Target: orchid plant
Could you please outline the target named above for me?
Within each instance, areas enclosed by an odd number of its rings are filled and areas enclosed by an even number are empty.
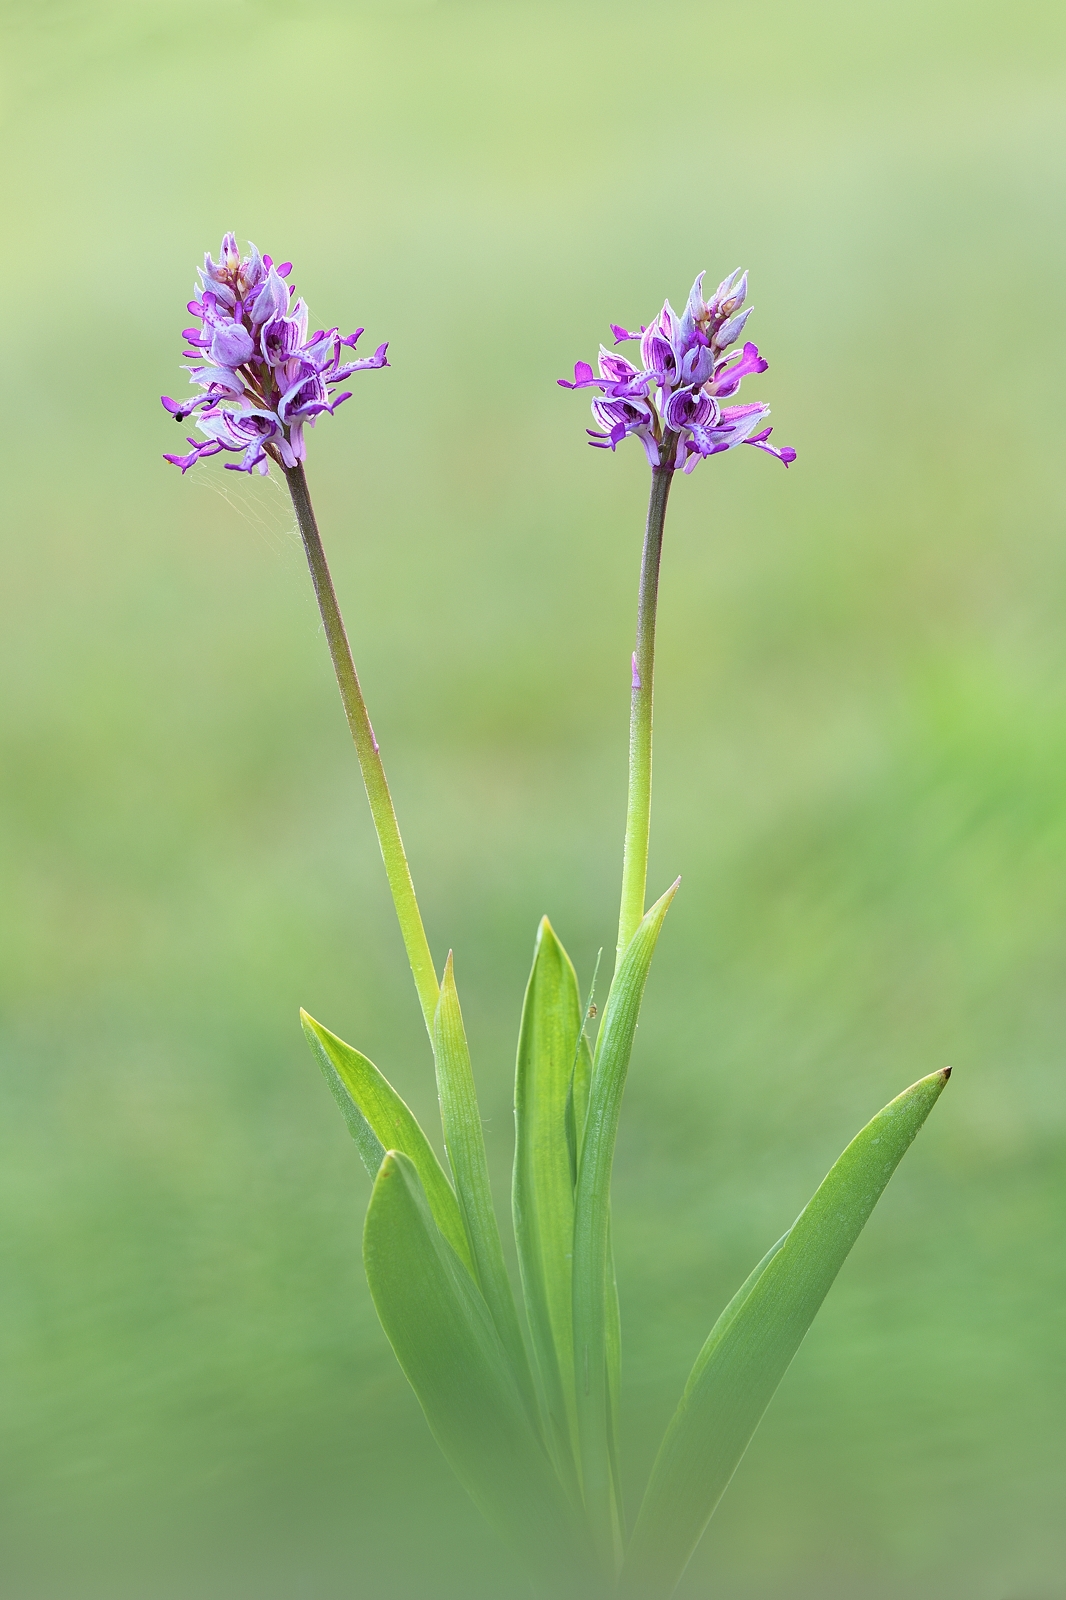
[[[640,439],[652,471],[631,670],[629,792],[614,973],[598,1027],[592,998],[582,999],[573,965],[546,916],[539,926],[519,1030],[515,1091],[516,1140],[511,1208],[522,1295],[516,1298],[505,1263],[451,953],[439,978],[429,947],[378,746],[366,707],[310,499],[305,470],[305,429],[350,397],[336,389],[358,371],[387,367],[385,343],[366,359],[353,357],[361,332],[308,331],[308,309],[287,281],[291,269],[225,235],[218,264],[208,254],[189,310],[200,326],[184,330],[195,398],[162,403],[178,421],[195,418],[189,453],[166,456],[184,472],[205,457],[230,452],[229,470],[283,473],[289,488],[433,1055],[447,1168],[404,1101],[372,1062],[304,1012],[303,1027],[373,1182],[363,1239],[365,1270],[381,1323],[442,1451],[480,1509],[513,1548],[543,1600],[668,1600],[778,1384],[882,1191],[948,1080],[948,1067],[907,1088],[856,1135],[799,1216],[751,1272],[715,1323],[691,1371],[632,1524],[622,1500],[618,1417],[621,1340],[611,1242],[610,1191],[615,1138],[642,997],[659,934],[680,880],[645,909],[651,791],[656,604],[665,515],[674,474],[746,443],[790,466],[796,451],[772,446],[764,402],[734,403],[743,380],[768,368],[754,343],[736,348],[749,317],[746,274],[732,273],[706,300],[701,273],[680,316],[667,304],[638,334],[612,324],[616,344],[639,341],[640,366],[601,346],[597,371],[580,361],[563,387],[595,391],[590,444],[613,451],[630,434]]]

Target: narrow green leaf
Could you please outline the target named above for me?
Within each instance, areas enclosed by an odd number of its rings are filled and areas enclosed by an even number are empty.
[[[582,1023],[582,1011],[574,968],[545,916],[540,923],[523,1009],[517,1057],[515,1089],[516,1142],[512,1194],[514,1230],[534,1357],[556,1452],[578,1488],[574,1469],[577,1435],[572,1312],[573,1176],[567,1129],[567,1114]]]
[[[626,951],[611,985],[597,1042],[575,1197],[573,1288],[575,1361],[577,1368],[579,1442],[586,1504],[602,1562],[613,1562],[615,1512],[612,1503],[608,1410],[606,1277],[607,1271],[611,1172],[621,1101],[646,979],[663,920],[679,884],[679,879],[644,917]]]
[[[364,1259],[367,1277],[381,1323],[442,1451],[479,1508],[532,1569],[553,1580],[552,1594],[572,1575],[588,1572],[588,1561],[569,1506],[549,1460],[532,1427],[511,1366],[482,1295],[435,1224],[414,1164],[400,1152],[388,1151],[376,1180],[364,1228]]]
[[[582,1028],[575,1057],[566,1113],[566,1130],[573,1186],[576,1187],[580,1150],[586,1121],[593,1063],[592,1053],[587,1036]]]
[[[478,1282],[533,1416],[537,1414],[534,1386],[504,1258],[491,1193],[483,1133],[464,1025],[454,980],[452,953],[448,954],[434,1025],[434,1047],[438,1089],[446,1148]]]
[[[922,1079],[891,1102],[850,1143],[783,1240],[763,1260],[719,1318],[695,1364],[656,1461],[624,1565],[621,1592],[631,1600],[666,1600],[673,1592],[762,1415],[846,1257],[894,1171],[944,1088],[950,1068]]]
[[[301,1010],[301,1018],[305,1034],[343,1113],[371,1178],[375,1180],[386,1149],[400,1150],[415,1164],[437,1226],[471,1272],[474,1266],[455,1192],[413,1113],[372,1062]]]

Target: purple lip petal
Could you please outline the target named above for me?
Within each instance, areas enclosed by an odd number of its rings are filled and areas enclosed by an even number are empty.
[[[563,379],[557,380],[558,385],[574,390],[598,384],[590,364],[585,361],[580,361],[575,364],[573,382]]]
[[[736,393],[744,376],[757,375],[767,370],[768,362],[760,356],[757,347],[748,341],[739,357],[731,356],[720,362],[714,376],[707,386],[719,399],[729,397]]]
[[[792,447],[774,447],[767,443],[773,428],[769,426],[761,432],[748,438],[742,442],[761,449],[766,453],[779,459],[786,468],[796,460],[798,452]]]
[[[199,407],[210,404],[210,396],[204,395],[193,398],[189,397],[185,402],[176,402],[169,397],[161,397],[161,401],[165,409],[179,422],[183,421]]]
[[[648,375],[639,374],[632,379],[623,382],[611,383],[604,382],[600,385],[605,396],[611,398],[644,398],[647,393],[650,380]]]

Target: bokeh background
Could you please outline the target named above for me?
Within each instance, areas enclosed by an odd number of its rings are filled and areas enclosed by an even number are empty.
[[[599,945],[612,945],[624,800],[628,665],[647,470],[635,444],[612,458],[583,448],[586,402],[554,384],[617,320],[635,324],[692,282],[748,264],[777,436],[801,452],[791,472],[750,450],[704,466],[674,489],[663,580],[652,889],[685,875],[657,957],[625,1106],[615,1189],[625,1344],[625,1432],[633,1501],[691,1361],[716,1313],[863,1121],[912,1079],[950,1062],[954,1081],[869,1225],[772,1406],[682,1586],[687,1600],[1052,1600],[1066,1594],[1064,1135],[1066,1131],[1066,493],[1063,476],[1066,12],[1052,0],[820,0],[816,3],[335,3],[7,0],[3,8],[4,460],[0,654],[0,1591],[15,1600],[326,1600],[377,1595],[507,1600],[523,1587],[448,1475],[378,1327],[361,1274],[358,1239],[369,1183],[296,1025],[299,1003],[375,1058],[427,1120],[434,1106],[429,1054],[283,490],[205,465],[184,479],[160,459],[177,439],[157,395],[181,392],[180,334],[197,262],[229,226],[295,266],[315,316],[391,340],[392,370],[359,378],[349,404],[313,436],[312,483],[438,960],[454,945],[501,1205],[506,1207],[514,1037],[537,918],[548,911],[587,983]]]

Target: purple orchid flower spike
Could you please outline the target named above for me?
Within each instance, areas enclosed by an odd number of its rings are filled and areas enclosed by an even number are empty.
[[[735,347],[753,310],[746,305],[748,274],[738,269],[721,282],[709,300],[704,297],[701,271],[679,316],[667,301],[658,315],[637,334],[616,323],[609,324],[616,344],[639,340],[641,367],[601,347],[597,376],[588,362],[577,362],[573,380],[559,379],[561,387],[600,390],[591,407],[599,428],[587,430],[593,447],[613,450],[629,434],[640,439],[652,467],[691,472],[698,461],[746,442],[789,465],[797,458],[794,448],[769,445],[770,426],[754,431],[770,412],[766,404],[722,405],[737,395],[743,378],[765,372],[768,364],[753,343],[745,343],[739,354]]]
[[[199,460],[223,452],[239,453],[240,461],[226,463],[228,470],[268,473],[270,459],[289,471],[305,458],[304,428],[351,397],[351,391],[333,391],[357,371],[388,366],[385,343],[370,358],[342,359],[342,352],[353,351],[362,329],[342,337],[336,328],[308,335],[308,309],[287,282],[292,263],[277,266],[250,244],[248,256],[242,258],[233,233],[225,234],[218,263],[206,254],[198,295],[187,308],[202,326],[184,330],[191,383],[202,392],[181,402],[164,395],[162,405],[179,422],[192,418],[203,439],[189,438],[190,453],[164,455],[184,473]]]

